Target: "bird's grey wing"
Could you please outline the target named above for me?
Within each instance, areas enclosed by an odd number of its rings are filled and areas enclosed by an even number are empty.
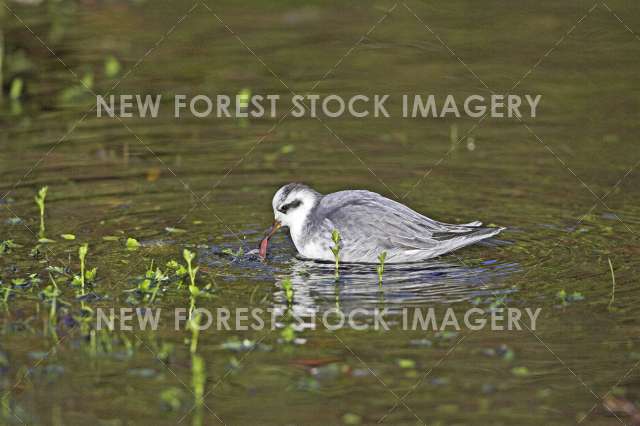
[[[447,224],[430,219],[402,204],[368,191],[342,191],[324,196],[314,214],[316,229],[316,235],[320,234],[321,239],[330,241],[330,235],[333,229],[338,229],[342,238],[342,249],[345,260],[351,257],[375,262],[380,251],[386,251],[391,257],[397,252],[441,252],[442,247],[447,245],[454,240],[461,240],[466,237],[471,238],[481,229],[478,222],[462,225]]]
[[[330,240],[330,235],[334,228],[340,232],[342,240],[342,253],[346,260],[352,257],[360,259],[366,258],[372,261],[376,260],[381,251],[387,251],[389,255],[395,250],[423,250],[435,247],[439,242],[431,238],[432,234],[438,227],[435,222],[418,214],[407,207],[378,195],[367,191],[344,191],[324,196],[316,211],[316,232],[322,235],[323,240]]]

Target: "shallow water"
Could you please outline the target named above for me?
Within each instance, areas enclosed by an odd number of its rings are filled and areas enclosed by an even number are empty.
[[[40,279],[16,287],[0,313],[0,418],[8,424],[157,424],[338,423],[439,424],[572,424],[587,416],[584,423],[619,424],[600,400],[615,395],[640,406],[638,247],[640,216],[638,174],[638,89],[640,10],[631,3],[540,2],[518,6],[499,0],[478,6],[470,2],[345,4],[341,2],[215,4],[183,2],[63,2],[28,6],[11,2],[0,18],[6,47],[5,80],[21,76],[27,93],[17,102],[4,97],[0,115],[0,241],[12,240],[21,245],[0,256],[0,288],[35,273]],[[387,266],[380,286],[374,265],[343,265],[339,282],[335,283],[333,265],[300,260],[286,235],[276,236],[266,263],[251,253],[272,218],[271,197],[280,184],[301,180],[324,193],[354,187],[376,191],[441,221],[459,223],[475,220],[508,227],[498,238],[422,264]],[[471,307],[542,308],[535,331],[463,330],[459,332],[303,329],[287,344],[282,332],[289,319],[278,318],[276,330],[202,331],[196,353],[204,359],[204,405],[194,408],[193,359],[185,342],[192,333],[174,329],[172,310],[189,306],[187,286],[166,285],[151,306],[163,308],[159,331],[90,332],[95,321],[82,322],[81,308],[148,306],[134,291],[152,262],[163,269],[170,259],[181,261],[184,247],[196,252],[200,287],[211,284],[209,297],[198,299],[198,306],[288,310],[283,282],[290,279],[294,293],[291,313],[323,313],[330,309],[389,309],[391,321],[399,321],[403,306],[463,313]],[[350,95],[415,93],[464,96],[507,92],[543,94],[537,118],[438,119],[366,118],[281,118],[243,119],[172,117],[172,102],[163,102],[159,118],[97,118],[94,95],[83,89],[76,76],[93,75],[92,92],[103,94],[237,94],[243,89],[290,98],[291,92]],[[40,293],[49,283],[48,266],[67,267],[71,275],[79,270],[78,245],[89,242],[88,268],[98,267],[91,295],[76,299],[77,288],[60,278],[61,299],[66,302],[53,329]],[[39,221],[34,196],[42,185],[50,186],[46,202],[46,235],[56,243],[41,244],[35,256]],[[104,68],[108,55],[117,57],[122,69],[110,78]],[[124,248],[128,236],[141,242],[137,251]],[[12,70],[21,55],[31,63]],[[614,298],[608,258],[615,272]],[[74,242],[58,236],[74,233]]]

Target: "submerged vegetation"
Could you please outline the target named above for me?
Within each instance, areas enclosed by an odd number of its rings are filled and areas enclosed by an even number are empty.
[[[78,252],[80,263],[80,275],[75,277],[74,278],[74,282],[79,282],[83,291],[84,291],[85,287],[85,281],[87,278],[85,269],[85,265],[86,257],[88,253],[88,244],[84,244],[79,247]]]
[[[286,279],[282,281],[282,286],[285,292],[285,296],[288,304],[290,306],[292,305],[294,296],[293,285],[290,279]]]
[[[608,309],[612,309],[614,301],[615,301],[615,293],[616,287],[615,274],[614,272],[612,263],[610,258],[607,258],[609,267],[610,270],[612,283],[611,298],[609,302]]]
[[[332,232],[331,236],[333,243],[331,250],[334,256],[335,262],[335,281],[338,281],[340,276],[339,267],[339,263],[340,245],[341,237],[339,232],[336,228]]]
[[[46,238],[45,233],[45,201],[49,187],[45,186],[40,189],[35,197],[35,201],[39,209],[40,218],[39,233],[39,238]]]
[[[382,251],[378,256],[378,262],[377,268],[378,280],[380,285],[382,284],[384,269],[385,260],[387,255],[386,251]]]

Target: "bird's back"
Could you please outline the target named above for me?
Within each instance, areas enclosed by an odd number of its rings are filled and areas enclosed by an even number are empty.
[[[455,225],[434,221],[397,202],[370,191],[349,190],[334,193],[323,196],[309,218],[306,235],[301,252],[304,256],[324,260],[333,260],[331,233],[335,229],[339,231],[341,238],[340,260],[344,262],[377,262],[378,257],[383,251],[387,253],[386,262],[393,263],[418,261],[434,257],[499,233],[500,228],[479,228],[479,222],[463,225]]]

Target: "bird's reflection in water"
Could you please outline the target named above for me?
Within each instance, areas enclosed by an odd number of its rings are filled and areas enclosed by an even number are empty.
[[[232,273],[225,278],[231,280],[241,278],[271,281],[275,278],[277,288],[273,296],[275,312],[283,313],[290,309],[299,316],[321,315],[329,309],[339,308],[345,314],[356,308],[369,310],[386,308],[390,312],[399,311],[405,307],[423,307],[471,300],[478,297],[483,298],[495,297],[514,291],[505,287],[503,282],[507,276],[519,270],[519,265],[514,263],[501,263],[490,259],[470,267],[454,255],[418,263],[396,264],[385,264],[383,278],[380,285],[375,264],[341,263],[339,269],[340,273],[339,280],[335,280],[335,264],[297,258],[291,242],[286,238],[277,238],[272,245],[267,262],[258,259],[257,250],[246,247],[241,256],[230,256],[223,252],[230,248],[235,252],[237,247],[213,247],[201,253],[203,260],[212,267],[227,267],[232,265]],[[293,303],[289,307],[283,286],[283,280],[290,280],[293,288]]]
[[[286,273],[276,273],[276,281],[279,289],[274,296],[275,305],[280,308],[286,308],[287,302],[282,282],[290,279],[294,292],[294,302],[292,307],[295,313],[306,315],[337,307],[344,312],[357,308],[373,309],[378,308],[386,308],[392,311],[406,307],[458,302],[466,300],[509,292],[498,285],[504,277],[518,269],[516,264],[499,264],[493,261],[485,261],[482,265],[469,267],[451,262],[436,260],[418,263],[385,265],[382,283],[379,282],[375,264],[341,264],[339,280],[335,280],[335,264],[325,263],[293,258]]]

